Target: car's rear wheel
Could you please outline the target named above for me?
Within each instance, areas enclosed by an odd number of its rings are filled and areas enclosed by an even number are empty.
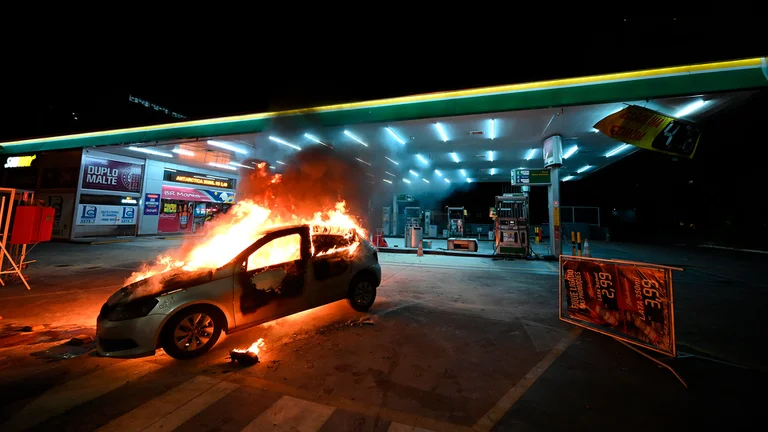
[[[203,305],[189,307],[178,312],[168,320],[161,333],[160,344],[168,355],[177,359],[189,359],[197,357],[210,350],[217,342],[221,334],[224,323],[224,317],[220,310],[212,306]]]
[[[350,284],[350,287],[347,299],[349,305],[355,310],[360,312],[364,312],[368,311],[375,301],[376,293],[376,285],[373,277],[365,274],[362,274],[355,277]]]

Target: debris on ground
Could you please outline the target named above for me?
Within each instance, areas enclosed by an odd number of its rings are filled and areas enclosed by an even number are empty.
[[[373,325],[375,324],[373,316],[370,316],[366,317],[362,317],[358,319],[348,321],[346,324],[348,326],[354,326]]]
[[[68,342],[68,345],[72,345],[77,346],[89,344],[95,341],[93,337],[89,335],[82,334],[74,337]]]
[[[20,330],[23,332],[29,332],[40,331],[45,330],[45,326],[41,324],[34,324],[36,325],[31,325],[25,326]]]
[[[252,366],[260,362],[257,354],[251,351],[243,350],[230,350],[230,358],[233,364],[236,362],[243,366]]]

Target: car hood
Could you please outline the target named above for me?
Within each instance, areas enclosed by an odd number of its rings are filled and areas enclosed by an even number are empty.
[[[184,271],[164,272],[128,285],[115,292],[106,302],[110,306],[126,303],[147,297],[156,297],[174,291],[191,288],[225,276],[220,272],[213,270],[201,270],[192,272]]]

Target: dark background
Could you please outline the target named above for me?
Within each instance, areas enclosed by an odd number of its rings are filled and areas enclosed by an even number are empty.
[[[760,15],[743,9],[730,17],[700,1],[693,10],[710,14],[672,17],[600,16],[585,10],[578,15],[554,18],[527,11],[453,11],[453,20],[388,14],[377,9],[378,22],[355,16],[309,28],[287,16],[255,19],[247,26],[212,20],[187,22],[164,18],[149,23],[147,16],[131,25],[104,20],[96,29],[58,20],[38,21],[34,31],[10,22],[4,59],[0,141],[175,121],[180,120],[128,100],[133,95],[193,119],[448,90],[768,55]],[[713,242],[766,248],[768,228],[758,209],[764,207],[761,166],[766,157],[766,140],[761,128],[767,114],[765,94],[745,105],[722,113],[711,123],[702,125],[703,135],[694,160],[677,159],[643,150],[580,181],[562,185],[562,205],[594,205],[603,208],[603,223],[612,225],[615,239]],[[502,185],[476,184],[462,186],[449,201],[459,201],[477,215],[485,215]],[[635,223],[621,223],[610,216],[613,209],[636,211]],[[532,222],[544,222],[547,214],[534,204]],[[675,11],[674,3],[664,7]]]

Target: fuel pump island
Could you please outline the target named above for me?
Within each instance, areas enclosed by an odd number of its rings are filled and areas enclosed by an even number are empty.
[[[495,206],[491,211],[491,215],[494,219],[495,249],[495,255],[502,257],[515,257],[526,258],[532,255],[529,241],[528,208],[528,193],[531,186],[548,186],[548,191],[550,230],[550,249],[554,257],[559,257],[561,244],[560,238],[559,191],[559,169],[562,164],[562,138],[558,135],[554,135],[543,141],[542,152],[545,167],[541,169],[520,168],[511,170],[511,186],[520,186],[523,193],[510,193],[495,197]]]

